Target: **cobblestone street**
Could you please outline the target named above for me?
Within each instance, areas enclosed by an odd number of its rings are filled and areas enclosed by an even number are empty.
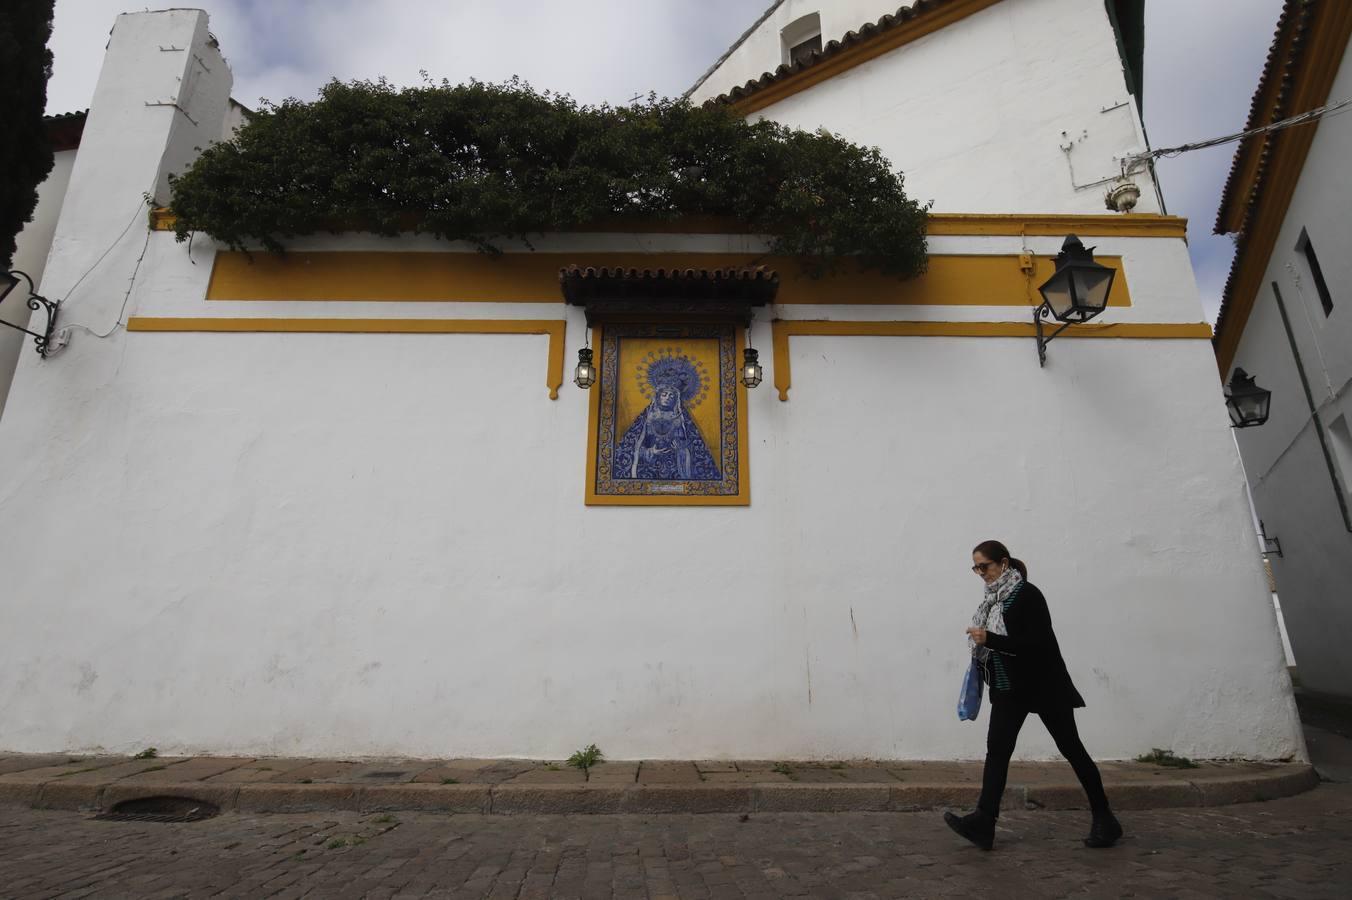
[[[971,849],[945,828],[938,813],[761,814],[742,821],[737,815],[593,816],[454,816],[418,813],[253,815],[231,814],[192,824],[118,823],[69,812],[0,808],[0,893],[7,897],[422,897],[818,897],[982,896],[997,891],[1003,896],[1340,897],[1352,896],[1352,785],[1326,784],[1294,798],[1224,807],[1123,813],[1128,838],[1111,851],[1088,851],[1081,846],[1087,813],[1019,810],[1003,816],[994,854]]]

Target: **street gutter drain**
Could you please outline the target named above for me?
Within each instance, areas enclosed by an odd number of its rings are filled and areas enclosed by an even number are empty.
[[[219,814],[219,808],[213,804],[187,797],[165,796],[156,796],[122,801],[109,811],[98,814],[93,818],[105,821],[178,823],[194,822],[213,817]]]

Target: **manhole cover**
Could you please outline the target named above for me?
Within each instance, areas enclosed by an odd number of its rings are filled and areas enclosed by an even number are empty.
[[[107,821],[140,822],[193,822],[219,815],[219,808],[208,802],[185,797],[157,796],[124,801],[115,805],[113,809],[96,815],[95,819]]]

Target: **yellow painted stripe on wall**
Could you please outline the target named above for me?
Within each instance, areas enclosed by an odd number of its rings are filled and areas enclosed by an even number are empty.
[[[551,399],[556,399],[563,380],[566,322],[562,320],[491,320],[330,318],[236,318],[214,317],[159,317],[131,316],[126,324],[129,332],[281,333],[420,334],[543,334],[549,336],[547,382]]]
[[[797,258],[747,254],[577,253],[517,253],[494,256],[472,253],[347,251],[272,254],[217,253],[207,293],[208,300],[249,301],[390,301],[561,302],[558,271],[569,264],[616,267],[701,269],[763,265],[779,271],[782,280],[776,303],[838,305],[1034,306],[1037,287],[1055,271],[1050,257],[1035,257],[1032,275],[1023,272],[1017,255],[931,255],[927,273],[904,281],[846,263],[839,275],[814,279],[803,274]],[[1109,306],[1131,306],[1127,277],[1120,273],[1109,297]],[[1098,260],[1122,272],[1122,258],[1109,256]]]
[[[796,335],[840,336],[981,337],[1034,338],[1037,332],[1032,322],[953,322],[861,321],[775,320],[772,324],[774,380],[781,401],[787,401],[791,382],[789,338]],[[1187,339],[1210,340],[1213,331],[1208,323],[1089,323],[1066,329],[1058,337],[1148,339]],[[1059,323],[1049,322],[1051,328],[1059,328]]]

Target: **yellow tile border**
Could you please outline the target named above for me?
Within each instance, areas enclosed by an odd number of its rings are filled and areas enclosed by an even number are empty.
[[[556,400],[563,381],[566,322],[561,320],[401,319],[166,317],[131,316],[126,324],[128,332],[286,333],[481,334],[543,334],[549,337],[547,380],[550,398]]]
[[[747,408],[747,389],[739,376],[736,380],[738,418],[739,492],[735,495],[599,495],[595,490],[600,414],[600,377],[590,390],[585,481],[585,505],[592,506],[750,506],[749,423]],[[597,350],[598,375],[603,364],[602,353],[604,326],[599,324],[592,329],[592,344]],[[734,347],[739,348],[746,346],[745,329],[737,326],[734,330]]]
[[[1036,333],[1033,322],[950,322],[773,320],[772,327],[774,382],[781,401],[787,401],[791,382],[789,338],[795,335],[844,336],[1003,337],[1034,338]],[[1211,326],[1205,323],[1091,323],[1073,327],[1062,333],[1061,337],[1090,338],[1182,339],[1209,340],[1212,335]]]

